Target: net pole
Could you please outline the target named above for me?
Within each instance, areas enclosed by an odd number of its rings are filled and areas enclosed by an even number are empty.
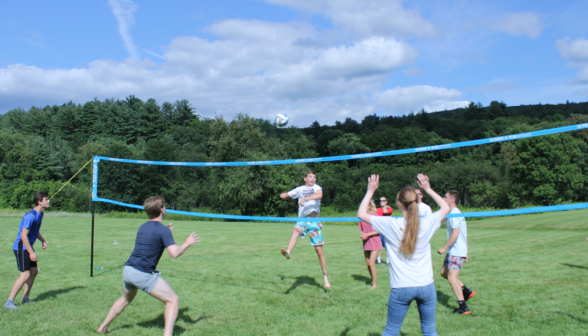
[[[90,276],[93,277],[93,267],[94,247],[94,234],[95,214],[95,201],[92,201],[92,217],[91,236],[91,249],[90,268]]]

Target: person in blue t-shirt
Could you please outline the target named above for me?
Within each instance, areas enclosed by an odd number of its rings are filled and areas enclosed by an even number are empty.
[[[476,292],[465,286],[458,277],[462,268],[464,262],[468,260],[467,231],[466,221],[464,217],[454,217],[447,220],[447,235],[448,239],[446,243],[442,248],[438,249],[438,253],[442,254],[446,252],[446,254],[441,272],[442,277],[448,280],[459,304],[459,308],[455,309],[452,313],[465,314],[472,314],[465,302],[476,294]],[[453,190],[449,190],[445,195],[444,199],[448,204],[451,210],[449,214],[458,214],[462,212],[457,207],[460,197],[460,192]]]
[[[142,290],[166,304],[164,319],[165,317],[164,335],[172,335],[174,325],[178,315],[179,305],[179,297],[165,280],[160,277],[156,267],[164,251],[167,250],[170,256],[175,259],[184,253],[189,246],[200,242],[200,238],[193,231],[183,245],[177,247],[171,233],[173,222],[165,226],[161,222],[166,212],[164,196],[151,196],[144,203],[144,208],[150,219],[140,227],[137,233],[134,250],[125,265],[123,272],[124,294],[113,305],[104,321],[97,330],[98,333],[109,333],[108,326],[133,300],[137,294],[138,288]]]
[[[17,261],[17,265],[20,275],[14,284],[4,307],[10,309],[20,309],[13,304],[16,296],[24,285],[24,291],[22,300],[22,304],[30,302],[29,297],[33,284],[38,273],[37,262],[37,256],[33,248],[34,244],[38,238],[42,243],[43,250],[47,247],[46,241],[40,233],[40,229],[42,222],[44,209],[49,208],[50,202],[47,192],[38,191],[34,195],[33,200],[35,207],[24,215],[21,222],[17,236],[13,245],[13,250]]]

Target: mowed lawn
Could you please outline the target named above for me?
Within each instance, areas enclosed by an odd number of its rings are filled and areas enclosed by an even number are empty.
[[[176,221],[173,232],[176,243],[182,243],[191,231],[197,232],[202,240],[174,262],[165,251],[158,268],[181,298],[180,313],[175,330],[176,335],[381,335],[385,327],[389,289],[389,275],[387,266],[378,267],[378,289],[371,291],[357,227],[326,224],[324,229],[325,249],[332,289],[324,290],[317,257],[307,238],[300,240],[291,260],[286,260],[278,251],[286,245],[292,231],[292,224],[274,223]],[[446,241],[446,228],[441,228],[432,240],[435,283],[438,292],[437,327],[440,335],[588,335],[588,241],[588,210],[581,210],[478,220],[468,222],[470,261],[465,264],[461,279],[478,293],[468,304],[473,313],[466,317],[451,314],[457,303],[447,282],[438,275],[443,258],[435,252]],[[89,335],[100,325],[112,303],[122,294],[122,268],[133,248],[136,231],[145,220],[99,218],[96,223],[95,267],[105,266],[89,278],[90,218],[45,217],[41,231],[50,245],[44,252],[37,242],[40,272],[30,298],[37,303],[22,306],[18,312],[0,308],[0,335]],[[111,325],[112,335],[162,335],[164,304],[141,292],[134,301]],[[0,217],[0,292],[3,303],[18,273],[11,246],[21,217]],[[403,324],[402,335],[420,335],[420,323],[414,302]]]

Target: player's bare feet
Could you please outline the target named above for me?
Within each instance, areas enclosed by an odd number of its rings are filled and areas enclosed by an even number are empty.
[[[290,259],[290,253],[286,250],[283,248],[281,250],[281,254],[287,258],[288,259]]]
[[[328,279],[327,275],[324,275],[324,281],[325,285],[324,287],[328,289],[329,288],[331,288],[331,286]]]
[[[102,334],[107,334],[111,332],[111,331],[108,330],[108,327],[103,328],[101,327],[97,329],[97,333]]]
[[[377,288],[377,284],[376,283],[372,283],[372,290],[376,289]]]

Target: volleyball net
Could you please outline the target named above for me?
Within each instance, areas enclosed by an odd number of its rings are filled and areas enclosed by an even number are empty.
[[[108,203],[135,209],[143,209],[142,205],[131,204],[107,198],[99,197],[98,180],[99,162],[104,161],[142,165],[186,167],[220,167],[243,166],[284,165],[354,160],[419,153],[498,143],[580,130],[588,128],[588,123],[579,124],[510,135],[501,136],[483,139],[422,147],[358,154],[311,158],[280,160],[232,162],[174,162],[139,160],[98,156],[93,157],[92,201]],[[588,208],[588,203],[579,203],[504,210],[473,212],[468,212],[457,214],[449,214],[446,218],[457,217],[488,217],[512,215],[556,211],[572,210]],[[251,216],[224,214],[217,214],[167,209],[168,213],[191,216],[221,219],[282,222],[296,222],[300,220],[296,217],[281,217]],[[318,217],[316,218],[304,218],[309,221],[332,222],[343,222],[358,221],[357,217]]]

